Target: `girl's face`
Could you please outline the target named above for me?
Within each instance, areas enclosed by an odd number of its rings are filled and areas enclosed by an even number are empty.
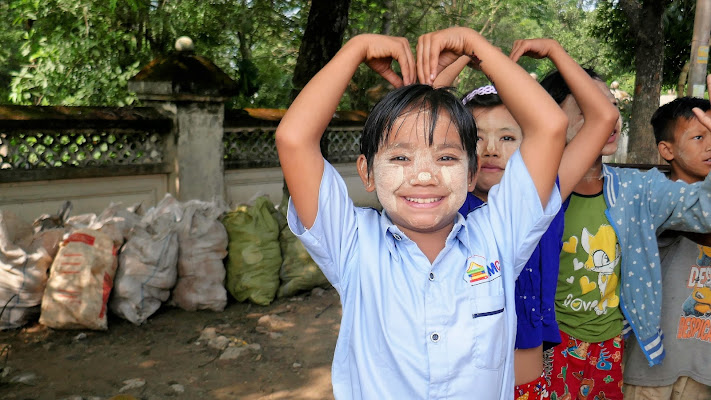
[[[434,131],[433,144],[426,143],[430,125],[429,121],[430,115],[426,112],[410,112],[403,115],[396,120],[388,141],[381,146],[374,158],[372,172],[368,175],[366,158],[361,154],[358,161],[358,170],[368,191],[376,191],[379,201],[393,222],[404,232],[432,232],[451,228],[459,209],[464,202],[468,190],[473,188],[473,181],[468,169],[468,158],[460,139],[459,134],[447,115],[440,115]]]
[[[473,109],[473,114],[476,121],[478,135],[477,146],[477,152],[480,162],[474,194],[483,200],[487,200],[487,195],[492,186],[499,183],[503,175],[508,161],[511,156],[520,146],[522,139],[522,133],[519,125],[503,104],[495,107],[482,107]]]
[[[568,95],[560,105],[562,109],[566,114],[568,118],[567,139],[569,143],[577,134],[583,125],[584,119],[581,111],[572,95]],[[611,155],[615,153],[618,145],[617,141],[621,130],[621,125],[622,121],[620,116],[615,127],[602,150],[600,155]],[[617,108],[617,101],[608,88],[605,83],[595,78],[595,84],[608,98]]]

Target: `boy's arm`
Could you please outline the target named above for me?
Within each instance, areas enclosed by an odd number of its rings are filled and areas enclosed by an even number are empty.
[[[701,124],[711,131],[711,119],[700,108],[695,107],[692,110],[695,115]],[[707,90],[711,90],[711,74],[709,74],[706,79],[707,83]]]
[[[552,39],[528,39],[515,41],[510,57],[513,61],[517,61],[521,56],[527,56],[535,58],[549,58],[554,64],[567,84],[583,115],[584,119],[583,124],[578,133],[565,147],[558,172],[560,181],[560,190],[562,199],[568,197],[578,183],[600,155],[601,151],[614,129],[619,117],[619,112],[606,96],[599,89],[592,78],[580,67],[558,42]]]
[[[415,63],[407,39],[367,34],[357,36],[348,41],[323,69],[315,75],[303,89],[286,112],[276,131],[276,145],[283,174],[297,213],[304,227],[311,228],[317,216],[319,190],[324,164],[320,149],[320,140],[332,117],[348,84],[360,63],[364,62],[396,87],[413,82],[415,78]],[[397,60],[401,67],[403,80],[391,69],[392,60]]]
[[[477,62],[482,70],[496,87],[499,95],[509,111],[521,127],[524,137],[520,149],[521,154],[544,208],[553,190],[564,146],[567,118],[560,108],[542,87],[524,70],[474,30],[461,27],[454,27],[424,35],[419,38],[417,48],[417,71],[420,82],[431,84],[440,71],[452,63],[462,55],[467,55]]]

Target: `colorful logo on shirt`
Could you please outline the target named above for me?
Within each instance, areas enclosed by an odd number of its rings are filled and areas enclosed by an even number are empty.
[[[587,260],[584,264],[585,269],[598,273],[597,283],[591,281],[584,275],[580,280],[581,288],[584,294],[597,288],[600,293],[600,300],[597,304],[594,309],[597,315],[607,314],[607,308],[616,308],[619,304],[619,298],[615,293],[620,278],[613,272],[620,261],[620,251],[616,235],[613,228],[608,225],[600,225],[598,232],[594,235],[590,234],[584,227],[581,238],[581,244],[589,256]]]
[[[497,260],[488,264],[487,263],[485,258],[480,256],[473,256],[469,258],[466,273],[468,282],[473,285],[485,282],[500,277],[500,262]]]
[[[687,283],[687,287],[692,290],[688,298],[682,303],[682,313],[679,319],[677,331],[677,339],[693,339],[707,342],[711,342],[711,266],[709,266],[711,258],[711,248],[698,245],[699,253],[696,264],[691,267]]]

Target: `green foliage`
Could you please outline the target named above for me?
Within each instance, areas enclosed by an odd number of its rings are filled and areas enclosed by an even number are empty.
[[[286,108],[292,87],[291,78],[309,11],[308,0],[182,0],[160,1],[136,0],[14,0],[0,3],[0,14],[11,18],[0,18],[0,38],[4,44],[0,49],[0,101],[20,104],[123,105],[135,103],[136,97],[127,91],[126,82],[153,58],[172,51],[175,38],[185,35],[193,38],[196,53],[211,59],[238,83],[240,94],[231,100],[227,106],[236,108],[255,107]],[[365,31],[409,37],[413,49],[420,34],[454,25],[468,26],[480,31],[497,46],[508,52],[516,38],[553,37],[560,41],[576,60],[613,79],[629,69],[611,48],[590,35],[596,13],[594,0],[475,0],[463,1],[401,0],[352,0],[345,40]],[[365,67],[357,72],[341,104],[341,108],[367,110],[388,90],[387,83]],[[461,93],[487,82],[483,74],[467,70],[459,77],[458,86]],[[542,76],[553,67],[549,62],[524,59],[520,62],[527,70]]]
[[[693,33],[693,25],[696,0],[676,0],[671,2],[664,12],[663,21],[665,41],[663,76],[663,88],[676,88],[681,70],[690,57],[690,46]],[[603,56],[608,59],[616,56],[621,73],[634,71],[635,47],[635,42],[633,33],[627,19],[618,2],[603,1],[598,4],[595,14],[594,23],[590,28],[590,34],[595,37],[609,42],[614,53],[607,53]]]

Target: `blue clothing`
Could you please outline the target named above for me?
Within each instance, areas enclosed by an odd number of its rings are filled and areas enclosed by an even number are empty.
[[[521,273],[516,281],[515,290],[517,325],[515,348],[520,349],[534,348],[543,345],[545,350],[553,347],[561,342],[560,332],[556,321],[555,306],[555,298],[559,268],[559,257],[562,245],[562,238],[564,223],[564,209],[561,209],[551,223],[548,229],[543,235]],[[468,215],[471,211],[486,203],[469,192],[466,201],[459,211],[463,215]]]
[[[514,282],[544,231],[560,207],[560,195],[556,189],[543,210],[536,189],[518,152],[511,157],[501,184],[490,192],[490,202],[471,213],[466,219],[459,214],[442,250],[432,264],[423,253],[389,218],[385,212],[355,207],[348,196],[345,184],[332,166],[326,161],[320,187],[318,213],[312,228],[304,229],[290,201],[288,216],[289,226],[299,238],[341,297],[343,312],[332,368],[333,389],[336,399],[470,399],[474,390],[477,398],[511,400],[514,387],[513,354],[515,317]]]
[[[611,167],[603,164],[603,192],[608,207],[606,215],[616,232],[621,250],[621,274],[620,307],[626,319],[623,333],[626,337],[633,331],[650,365],[655,365],[661,362],[665,356],[660,325],[662,301],[662,283],[661,264],[658,250],[657,235],[667,229],[696,232],[711,232],[711,186],[711,174],[704,181],[691,184],[672,181],[655,168],[645,172],[633,169]]]

